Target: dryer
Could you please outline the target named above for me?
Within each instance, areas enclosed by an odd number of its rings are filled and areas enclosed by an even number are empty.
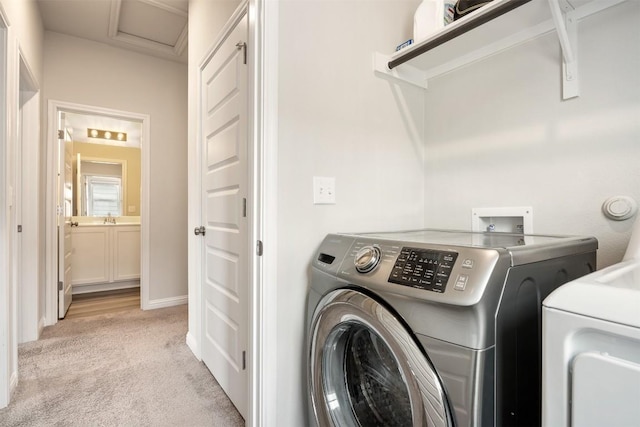
[[[418,230],[391,233],[331,234],[324,239],[313,260],[307,313],[309,414],[311,426],[484,426],[539,425],[541,400],[541,302],[548,294],[562,284],[595,270],[597,242],[595,238],[435,230]]]
[[[574,426],[587,427],[611,426],[622,427],[638,426],[640,418],[640,220],[636,220],[635,227],[626,253],[622,261],[562,286],[543,301],[543,425],[550,427]]]

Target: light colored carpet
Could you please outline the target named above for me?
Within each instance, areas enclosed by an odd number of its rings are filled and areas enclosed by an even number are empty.
[[[0,410],[0,426],[222,426],[244,426],[244,421],[205,366],[195,358],[185,343],[187,328],[187,305],[146,311],[136,309],[119,313],[63,320],[45,329],[40,340],[19,346],[19,383],[8,408]]]

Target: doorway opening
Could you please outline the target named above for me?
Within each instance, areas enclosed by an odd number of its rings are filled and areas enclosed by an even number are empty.
[[[147,309],[149,301],[148,277],[149,153],[149,117],[145,115],[90,106],[50,101],[49,109],[47,231],[49,239],[47,246],[47,323],[52,324],[64,317],[75,295],[135,288],[139,288],[140,308]]]

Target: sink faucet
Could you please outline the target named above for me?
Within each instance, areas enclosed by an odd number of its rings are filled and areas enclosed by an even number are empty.
[[[108,224],[106,223],[112,224],[116,224],[116,220],[115,217],[112,217],[110,212],[109,212],[107,217],[105,217],[104,222],[104,224]]]

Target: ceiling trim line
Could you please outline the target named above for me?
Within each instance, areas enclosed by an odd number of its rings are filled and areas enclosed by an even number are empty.
[[[118,31],[120,15],[122,0],[112,0],[111,3],[109,22],[108,35],[110,38],[114,38],[118,35]]]
[[[139,36],[130,35],[125,33],[120,32],[114,37],[112,37],[112,40],[129,44],[135,46],[145,48],[174,56],[178,56],[175,51],[175,47],[161,43],[139,37]]]
[[[177,40],[173,49],[174,53],[178,56],[180,56],[183,52],[187,45],[188,41],[188,22],[187,22]]]
[[[188,12],[185,12],[185,11],[163,3],[156,0],[137,0],[142,3],[146,3],[152,6],[162,9],[166,11],[183,17],[187,17],[188,19]]]

